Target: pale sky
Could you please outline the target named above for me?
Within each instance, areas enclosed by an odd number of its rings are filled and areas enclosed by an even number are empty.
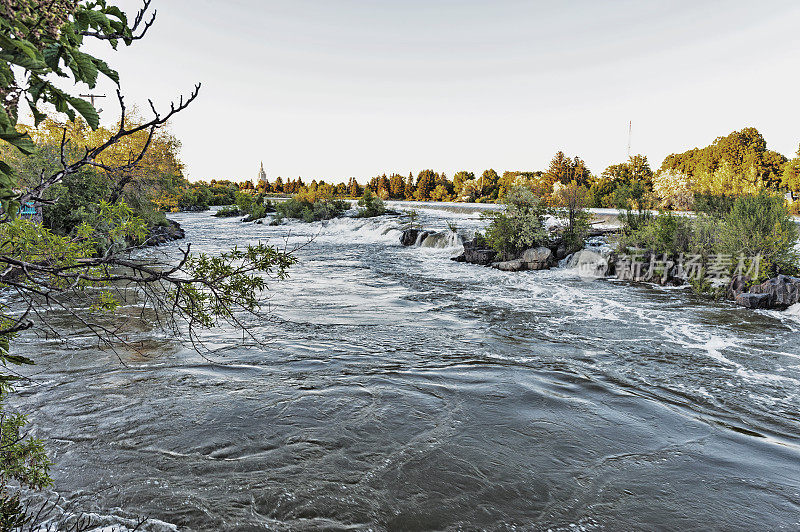
[[[161,104],[203,82],[200,98],[172,122],[172,131],[183,142],[182,155],[189,179],[255,179],[261,160],[271,181],[277,176],[342,181],[354,175],[361,182],[373,175],[434,169],[452,175],[459,170],[544,170],[557,149],[583,158],[594,173],[626,159],[629,120],[633,122],[632,152],[646,154],[655,169],[667,154],[709,144],[717,137],[747,126],[757,126],[771,148],[792,157],[800,140],[800,1],[630,1],[318,0],[259,1],[153,0],[159,18],[145,39],[120,52],[101,54],[119,71],[128,101],[146,107],[147,97]],[[113,121],[113,100],[106,98],[104,120]],[[133,11],[139,2],[124,0],[119,5]],[[114,87],[104,84],[96,90],[112,96]]]

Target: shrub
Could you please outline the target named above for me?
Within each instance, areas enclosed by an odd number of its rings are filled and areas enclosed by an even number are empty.
[[[255,203],[251,207],[247,217],[242,221],[248,222],[258,220],[266,217],[266,214],[277,211],[270,200],[264,200],[262,195],[260,195]]]
[[[241,213],[238,207],[234,206],[224,206],[217,211],[214,215],[216,217],[228,217],[239,216]]]
[[[697,256],[703,272],[722,277],[736,272],[751,275],[753,283],[762,281],[779,273],[796,275],[799,271],[800,255],[797,250],[798,228],[790,216],[783,196],[763,190],[757,194],[744,195],[729,202],[726,196],[709,194],[705,212],[698,212],[694,219],[667,213],[654,216],[644,213],[626,213],[620,215],[623,236],[620,241],[620,250],[625,251],[636,248],[677,259],[682,255]],[[694,278],[692,284],[696,291],[714,291],[707,278]]]
[[[623,184],[617,187],[612,194],[605,199],[606,206],[626,209],[633,208],[644,209],[650,207],[652,202],[649,196],[649,191],[645,183],[640,181],[634,181],[632,182]]]
[[[573,181],[566,185],[554,188],[553,201],[557,208],[555,212],[557,216],[567,224],[564,233],[564,241],[568,254],[582,248],[589,230],[591,215],[586,209],[590,198],[589,190],[584,186],[580,186]]]
[[[544,224],[544,217],[549,212],[543,202],[532,193],[529,189],[521,187],[513,187],[501,201],[506,205],[506,211],[490,211],[481,215],[491,221],[484,234],[485,241],[499,253],[508,256],[513,256],[526,249],[535,245],[545,243],[550,239]]]
[[[630,229],[628,233],[624,234],[620,242],[624,249],[636,248],[653,252],[659,255],[666,255],[675,257],[690,250],[692,239],[692,221],[687,218],[669,213],[644,218],[645,222],[641,223],[642,219],[636,220],[640,225],[635,229]]]
[[[288,218],[298,219],[309,222],[331,219],[340,216],[350,208],[349,202],[342,200],[335,199],[332,194],[324,193],[319,193],[315,191],[310,191],[297,194],[291,198],[281,203],[276,204],[277,220]]]
[[[761,265],[759,279],[764,279],[778,273],[796,274],[798,270],[798,253],[795,247],[798,237],[798,228],[790,216],[783,197],[763,189],[759,194],[747,195],[737,198],[734,202],[729,213],[724,219],[719,233],[718,252],[735,256],[761,257]]]
[[[618,214],[618,219],[621,225],[621,230],[624,237],[637,231],[646,225],[651,223],[654,217],[652,213],[645,210],[633,211],[629,209]]]
[[[697,213],[704,213],[716,217],[724,217],[730,212],[736,199],[736,196],[725,194],[714,194],[706,192],[698,192],[694,194],[694,208]]]
[[[362,218],[380,216],[386,213],[386,209],[383,201],[372,193],[368,187],[364,192],[363,196],[358,201],[358,206],[361,207],[356,215],[356,217]]]
[[[103,199],[107,199],[111,192],[111,183],[107,175],[103,173],[89,171],[85,171],[65,176],[61,182],[52,188],[50,192],[55,199],[55,204],[44,206],[43,213],[43,223],[55,233],[61,235],[71,234],[75,228],[83,222],[82,210],[96,205]]]
[[[403,226],[403,230],[412,229],[421,229],[421,225],[419,221],[419,213],[415,210],[408,210],[403,212],[402,216]]]

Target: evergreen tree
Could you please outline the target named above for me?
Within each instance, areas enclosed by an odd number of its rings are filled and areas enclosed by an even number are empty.
[[[405,184],[405,188],[404,193],[406,200],[413,199],[416,188],[414,182],[413,173],[410,172]]]
[[[427,169],[420,172],[418,176],[416,190],[413,197],[421,201],[430,199],[430,195],[436,185],[436,174],[432,169]]]
[[[397,199],[403,199],[405,190],[405,182],[403,176],[394,172],[391,177],[389,181],[390,187],[390,197]]]
[[[360,196],[360,187],[354,177],[351,177],[348,186],[348,192],[350,196],[355,198]]]

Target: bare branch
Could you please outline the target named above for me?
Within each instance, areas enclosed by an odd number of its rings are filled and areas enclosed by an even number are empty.
[[[75,173],[87,166],[94,166],[102,168],[108,171],[122,171],[132,168],[141,161],[150,145],[155,131],[176,114],[187,108],[199,95],[201,84],[197,84],[186,100],[182,95],[178,104],[171,103],[169,112],[163,115],[157,112],[153,106],[154,118],[144,123],[130,128],[126,126],[124,117],[125,107],[124,100],[118,90],[118,97],[123,114],[118,131],[107,140],[98,146],[91,148],[87,147],[84,156],[78,160],[67,164],[65,152],[67,142],[66,137],[66,127],[63,131],[61,145],[61,159],[62,169],[48,177],[41,180],[39,184],[23,192],[17,199],[21,204],[42,197],[45,190],[61,181],[67,176]],[[134,159],[124,166],[114,168],[97,162],[97,158],[106,150],[119,142],[124,138],[149,129],[148,138],[143,149]],[[115,194],[118,197],[120,191]]]
[[[150,6],[152,0],[144,0],[142,8],[138,11],[133,24],[130,29],[131,31],[131,37],[119,32],[105,33],[89,30],[81,32],[81,35],[96,38],[100,40],[124,40],[135,41],[143,38],[154,23],[157,15],[157,10],[154,10],[149,20],[145,22],[140,33],[136,34]]]

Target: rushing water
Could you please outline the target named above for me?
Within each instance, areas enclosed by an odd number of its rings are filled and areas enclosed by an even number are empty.
[[[607,280],[585,281],[566,269],[513,274],[449,261],[457,248],[402,248],[396,219],[389,217],[269,227],[199,214],[177,214],[195,250],[211,252],[264,239],[289,246],[306,242],[288,281],[271,283],[270,318],[253,325],[269,341],[261,346],[229,327],[202,334],[213,353],[207,358],[152,331],[129,329],[132,340],[143,340],[142,353],[101,349],[90,335],[65,342],[27,335],[17,345],[39,362],[34,382],[23,387],[14,404],[27,411],[53,454],[55,491],[112,522],[119,516],[142,515],[158,519],[148,529],[236,530],[593,529],[798,529],[800,523],[800,322],[794,312],[758,312],[698,299],[684,290],[637,286]],[[452,221],[465,233],[482,225],[476,214],[455,210],[422,209],[422,225],[442,229]]]

